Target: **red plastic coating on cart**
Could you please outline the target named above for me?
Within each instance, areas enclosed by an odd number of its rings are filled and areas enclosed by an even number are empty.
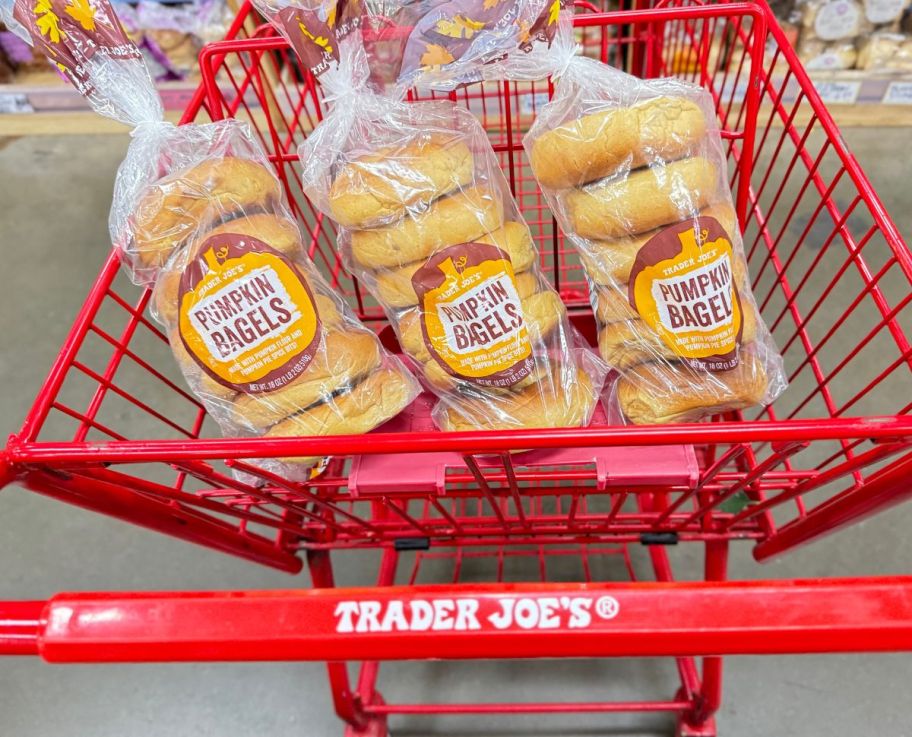
[[[665,446],[661,454],[648,447],[557,447],[512,454],[509,459],[514,469],[541,469],[549,467],[595,467],[596,489],[601,491],[611,486],[643,486],[660,485],[694,487],[699,477],[699,467],[692,445]],[[373,493],[418,492],[425,491],[445,495],[447,473],[469,471],[462,454],[454,452],[408,453],[393,455],[365,455],[354,458],[349,478],[349,486],[353,494],[368,495]],[[435,433],[431,412],[436,400],[425,393],[415,401],[410,409],[378,428],[377,432],[404,433]],[[476,455],[474,459],[482,471],[486,469],[503,469],[504,462],[497,456]],[[606,419],[603,410],[599,404],[592,420],[594,425],[605,425]]]
[[[759,582],[620,584],[521,584],[402,587],[297,591],[60,595],[48,603],[38,637],[40,654],[50,662],[132,662],[252,660],[367,660],[708,655],[912,650],[912,577]]]

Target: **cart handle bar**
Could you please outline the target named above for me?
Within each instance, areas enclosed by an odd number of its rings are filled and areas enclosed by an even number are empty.
[[[551,584],[499,584],[269,591],[61,594],[46,602],[0,602],[0,653],[38,655],[52,663],[172,662],[181,661],[311,661],[560,657],[664,656],[862,652],[912,650],[912,577],[704,583]]]

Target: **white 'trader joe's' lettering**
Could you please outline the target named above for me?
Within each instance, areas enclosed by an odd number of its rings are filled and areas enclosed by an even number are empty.
[[[565,626],[571,629],[589,628],[593,620],[593,600],[587,597],[553,596],[535,597],[506,597],[494,600],[495,610],[483,619],[479,618],[480,602],[475,598],[393,601],[342,601],[335,608],[336,631],[340,633],[472,631],[483,629],[483,622],[495,630],[519,629],[526,630],[551,630]],[[601,601],[610,602],[612,606],[601,606],[597,613],[601,619],[612,619],[618,614],[619,605],[613,597],[602,597]]]
[[[454,630],[458,631],[477,630],[482,628],[478,618],[479,601],[472,599],[438,599],[431,602],[417,599],[406,602],[395,600],[389,602],[369,601],[354,602],[345,600],[337,605],[334,615],[337,619],[336,631],[340,633],[355,633],[409,631],[413,632]]]

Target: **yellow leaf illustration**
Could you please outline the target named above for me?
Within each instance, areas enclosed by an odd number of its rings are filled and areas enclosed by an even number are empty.
[[[479,21],[475,21],[462,15],[455,15],[452,20],[446,19],[441,19],[436,23],[435,30],[440,34],[448,37],[470,39],[479,31],[484,28],[484,23]]]
[[[324,49],[326,53],[333,54],[333,48],[329,43],[329,39],[325,37],[313,35],[302,22],[298,23],[300,30],[304,36],[312,40],[314,44]]]
[[[560,11],[560,0],[554,0],[549,9],[548,24],[552,25],[558,22]]]
[[[443,46],[436,44],[428,44],[426,51],[422,54],[420,62],[423,67],[436,67],[451,63],[455,59]]]
[[[485,10],[489,10],[497,6],[502,0],[484,0],[483,7]]]
[[[34,10],[36,18],[36,25],[42,36],[46,36],[51,43],[60,43],[61,33],[59,26],[59,18],[53,11],[50,4],[50,0],[37,0]]]
[[[89,4],[88,0],[71,0],[65,9],[65,13],[81,24],[82,28],[88,31],[95,31],[95,9]]]

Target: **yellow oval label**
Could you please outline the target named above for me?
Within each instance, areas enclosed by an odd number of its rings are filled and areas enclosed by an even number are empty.
[[[203,244],[198,255],[183,271],[180,288],[179,323],[180,335],[189,353],[212,378],[231,388],[248,393],[272,391],[288,384],[306,370],[319,346],[320,322],[309,286],[295,266],[284,256],[259,240],[242,235],[227,233],[211,237]]]
[[[668,227],[649,240],[637,253],[628,286],[630,303],[638,313],[657,333],[670,350],[685,359],[696,368],[718,371],[733,369],[738,363],[738,353],[743,325],[742,310],[733,268],[735,256],[730,238],[718,221],[710,217],[701,216],[694,221],[688,221]]]
[[[493,245],[468,243],[449,247],[437,253],[413,275],[412,280],[422,311],[422,333],[430,353],[451,375],[487,386],[511,386],[530,374],[534,366],[531,343],[515,281],[511,260],[505,252]]]

